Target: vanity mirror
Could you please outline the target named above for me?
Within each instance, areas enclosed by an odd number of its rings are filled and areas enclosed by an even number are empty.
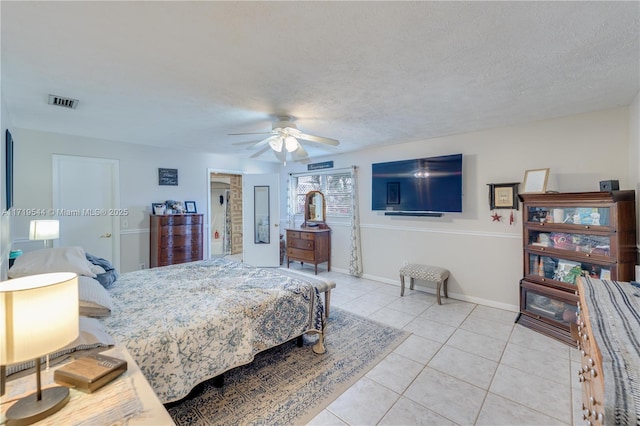
[[[310,227],[319,226],[320,224],[325,225],[326,209],[325,199],[323,193],[319,191],[309,191],[305,197],[305,221],[304,226]]]
[[[300,228],[292,228],[286,230],[287,260],[287,268],[293,260],[300,262],[302,267],[305,263],[315,265],[315,274],[318,274],[318,264],[327,262],[327,271],[331,271],[331,230],[326,223],[326,205],[323,193],[319,191],[310,191],[305,196],[305,200],[304,221]]]

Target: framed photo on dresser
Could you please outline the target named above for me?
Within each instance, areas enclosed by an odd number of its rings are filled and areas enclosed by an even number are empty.
[[[185,205],[186,213],[197,213],[196,202],[194,201],[185,201]]]

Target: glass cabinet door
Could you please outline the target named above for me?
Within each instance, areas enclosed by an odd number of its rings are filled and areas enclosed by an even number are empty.
[[[527,222],[552,223],[571,224],[591,226],[610,226],[610,211],[609,207],[556,207],[530,206],[527,212]]]
[[[545,255],[533,253],[529,253],[527,269],[529,276],[538,278],[542,281],[549,284],[556,284],[547,282],[551,280],[557,283],[559,287],[573,289],[577,284],[577,278],[582,275],[588,276],[601,279],[610,279],[611,275],[611,267],[587,262],[581,262]]]
[[[575,323],[577,318],[577,303],[573,302],[566,298],[560,297],[545,291],[542,287],[539,291],[533,288],[522,287],[522,297],[521,302],[524,306],[520,307],[526,312],[538,318],[562,327],[569,331],[571,323]]]
[[[598,235],[578,233],[556,232],[529,230],[528,235],[528,242],[529,246],[552,248],[577,252],[606,256],[611,256],[611,239],[610,235]]]

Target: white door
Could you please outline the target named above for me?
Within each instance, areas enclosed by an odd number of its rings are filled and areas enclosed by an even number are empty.
[[[279,223],[280,218],[279,207],[279,174],[250,174],[243,176],[243,261],[253,266],[266,267],[279,267],[280,263],[279,246],[280,248],[279,237],[280,232]]]
[[[126,212],[119,208],[119,160],[61,155],[53,155],[53,205],[60,223],[60,236],[56,244],[61,247],[79,246],[92,255],[103,258],[111,262],[118,271],[120,267],[119,239],[120,221]]]

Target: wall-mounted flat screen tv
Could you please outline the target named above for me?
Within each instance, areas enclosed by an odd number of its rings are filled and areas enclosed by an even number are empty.
[[[462,154],[449,155],[372,164],[372,210],[408,212],[462,212],[462,184],[463,158]]]

